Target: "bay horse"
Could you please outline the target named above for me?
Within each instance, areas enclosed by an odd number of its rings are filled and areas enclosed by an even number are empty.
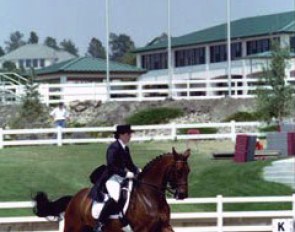
[[[134,187],[131,194],[128,208],[125,215],[128,222],[134,232],[172,232],[173,228],[170,224],[170,208],[166,200],[166,189],[172,191],[175,199],[183,199],[188,197],[188,176],[190,169],[187,161],[190,155],[190,149],[186,150],[183,154],[177,153],[173,147],[172,153],[168,153],[158,156],[148,163],[143,169],[138,178],[134,180]],[[57,216],[65,210],[64,218],[65,222],[64,228],[64,232],[80,232],[93,231],[95,222],[91,214],[92,201],[89,197],[89,188],[81,189],[75,196],[66,196],[54,201],[49,201],[45,195],[39,193],[35,198],[36,203],[35,210],[35,214],[42,217],[51,216]],[[106,224],[103,231],[110,232],[122,232],[123,225],[119,219],[110,219]]]

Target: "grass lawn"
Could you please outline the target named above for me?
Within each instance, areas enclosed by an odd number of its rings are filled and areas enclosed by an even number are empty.
[[[105,162],[106,144],[91,144],[87,145],[66,145],[62,147],[52,146],[37,146],[5,148],[0,151],[0,202],[9,201],[26,201],[30,200],[31,195],[41,190],[48,192],[50,198],[56,198],[66,194],[73,194],[83,187],[91,186],[88,177],[95,167]],[[261,177],[263,167],[269,165],[271,161],[259,161],[242,164],[237,164],[229,160],[213,160],[211,154],[214,151],[229,151],[233,150],[233,144],[228,141],[205,141],[201,142],[190,142],[189,145],[192,150],[190,161],[191,172],[189,178],[190,190],[189,197],[214,197],[219,194],[226,196],[259,196],[288,195],[292,194],[292,189],[283,185],[264,181]],[[155,157],[165,152],[170,151],[173,145],[179,151],[184,151],[188,144],[185,142],[180,141],[178,142],[157,142],[131,143],[130,148],[135,162],[139,167],[143,167],[149,161]],[[235,205],[226,206],[225,209],[242,210],[245,206],[248,210],[259,208],[267,209],[271,206],[269,204]],[[179,210],[184,208],[187,210],[198,208],[198,210],[207,210],[212,209],[216,206],[192,205],[190,206],[175,206],[174,209]],[[289,208],[291,204],[280,204],[275,207],[279,209]],[[18,214],[28,214],[24,211],[17,211]]]

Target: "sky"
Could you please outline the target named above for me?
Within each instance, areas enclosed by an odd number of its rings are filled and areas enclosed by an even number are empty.
[[[47,36],[55,37],[59,43],[64,39],[70,39],[75,43],[79,50],[79,55],[84,55],[86,51],[91,38],[95,37],[101,40],[105,46],[106,37],[105,18],[105,0],[0,0],[0,19],[1,23],[0,36],[0,46],[5,48],[5,41],[9,40],[9,36],[12,32],[19,31],[25,35],[25,39],[27,40],[31,31],[35,31],[39,37],[39,41],[42,43]],[[140,47],[145,45],[155,37],[167,31],[167,0],[109,0],[109,9],[110,31],[117,34],[124,33],[130,36],[135,43],[136,47]],[[171,0],[171,36],[179,36],[205,28],[226,22],[226,0]],[[295,0],[231,0],[231,20],[252,16],[276,13],[294,10],[295,6]]]

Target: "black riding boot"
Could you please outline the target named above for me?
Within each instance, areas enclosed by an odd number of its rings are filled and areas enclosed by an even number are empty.
[[[96,224],[94,228],[94,232],[102,232],[102,228],[107,221],[110,215],[114,213],[116,210],[117,206],[117,202],[115,201],[111,198],[109,198],[107,202],[105,204],[101,212],[99,217],[96,222]]]

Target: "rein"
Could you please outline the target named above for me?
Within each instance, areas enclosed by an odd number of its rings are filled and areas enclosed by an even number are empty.
[[[153,184],[136,179],[137,182],[141,184],[145,185],[153,189],[157,192],[163,195],[165,195],[165,191],[167,191],[171,194],[173,195],[175,194],[177,190],[175,188],[167,186],[165,187],[160,188],[157,186]],[[175,183],[172,184],[176,186],[187,185],[187,182],[177,182]],[[185,161],[179,160],[175,162],[175,164],[179,162],[187,162]],[[174,164],[173,167],[175,166]]]

